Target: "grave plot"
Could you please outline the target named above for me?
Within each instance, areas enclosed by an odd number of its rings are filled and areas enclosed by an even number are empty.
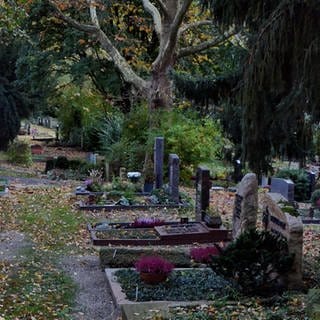
[[[205,224],[200,222],[180,223],[164,222],[164,225],[145,228],[141,228],[133,227],[131,223],[113,224],[105,225],[104,229],[99,225],[92,226],[89,223],[88,228],[93,245],[103,246],[108,245],[170,245],[189,244],[197,242],[200,243],[227,241],[231,241],[231,232],[223,228],[218,229],[208,228]]]
[[[320,207],[309,207],[311,208],[303,209],[297,209],[297,210],[300,215],[303,224],[320,224]]]

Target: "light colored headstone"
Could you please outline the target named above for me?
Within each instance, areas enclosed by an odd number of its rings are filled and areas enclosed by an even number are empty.
[[[120,167],[119,172],[119,176],[120,180],[126,180],[127,178],[127,169],[124,167]]]
[[[232,234],[234,239],[238,237],[242,233],[248,230],[256,227],[258,206],[258,183],[256,175],[253,173],[249,173],[244,176],[239,184],[235,197],[235,201],[233,213],[233,230]]]
[[[285,238],[288,244],[289,253],[294,255],[294,262],[287,279],[289,289],[299,289],[303,288],[302,275],[303,234],[303,225],[300,216],[293,216],[286,212],[282,211],[278,204],[281,201],[287,201],[284,197],[279,194],[273,193],[267,193],[262,196],[263,214],[263,221],[266,229],[275,234]]]
[[[272,177],[271,180],[271,192],[274,193],[279,193],[287,199],[287,201],[294,201],[294,184],[292,180],[288,179],[278,178]]]

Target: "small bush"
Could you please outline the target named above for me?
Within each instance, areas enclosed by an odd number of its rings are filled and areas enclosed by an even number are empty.
[[[68,169],[69,167],[69,162],[67,158],[68,157],[62,156],[58,156],[55,162],[55,167],[59,169]]]
[[[285,239],[279,238],[267,231],[261,231],[251,230],[242,234],[222,252],[220,256],[213,258],[211,267],[216,271],[237,283],[244,294],[253,295],[268,295],[285,290],[285,276],[292,266],[293,256],[288,253],[287,243]]]
[[[27,142],[19,141],[16,140],[10,144],[7,151],[8,159],[9,161],[13,163],[18,164],[29,166],[32,164],[32,158],[31,149],[28,143]]]
[[[196,262],[201,263],[209,263],[211,260],[213,256],[217,256],[221,253],[220,252],[218,248],[214,246],[215,247],[206,247],[192,248],[190,252],[190,255],[192,259]]]
[[[313,206],[320,207],[320,189],[317,189],[312,193],[311,198],[311,202]]]
[[[161,257],[157,256],[144,256],[139,259],[134,265],[137,271],[140,272],[159,274],[170,274],[173,269],[174,269],[174,265],[172,263],[165,259]]]

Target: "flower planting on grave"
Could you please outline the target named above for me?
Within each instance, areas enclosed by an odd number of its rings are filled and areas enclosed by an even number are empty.
[[[214,300],[218,297],[226,297],[234,291],[233,285],[210,269],[191,269],[178,270],[174,269],[165,281],[155,285],[151,285],[146,283],[140,278],[140,274],[136,271],[132,269],[121,269],[115,272],[116,277],[128,299],[132,301],[159,301],[163,300],[178,301]]]
[[[205,263],[203,264],[209,263],[212,259],[213,256],[217,256],[220,255],[221,249],[216,246],[212,246],[208,247],[204,247],[192,248],[190,251],[190,256],[193,261],[197,263]]]
[[[157,284],[166,280],[168,276],[174,268],[173,264],[167,260],[159,256],[144,256],[134,263],[135,268],[140,274],[141,280],[148,284]]]

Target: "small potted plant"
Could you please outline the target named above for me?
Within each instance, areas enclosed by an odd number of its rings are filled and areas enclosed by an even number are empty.
[[[204,215],[204,219],[203,219],[207,226],[211,228],[220,228],[220,227],[222,223],[221,217],[218,211],[218,210],[210,208],[206,210]]]
[[[140,277],[143,282],[154,285],[165,281],[174,268],[173,264],[165,259],[159,256],[142,256],[134,265],[136,269],[140,274]]]

